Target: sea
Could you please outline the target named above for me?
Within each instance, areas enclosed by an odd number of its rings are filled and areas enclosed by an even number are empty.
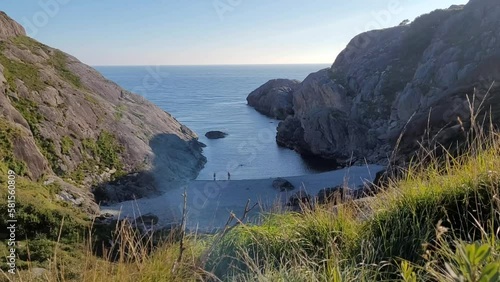
[[[313,160],[306,160],[294,151],[277,146],[275,139],[278,120],[271,119],[259,113],[247,105],[246,98],[252,91],[271,79],[280,78],[303,80],[311,73],[330,66],[326,64],[305,64],[303,65],[237,65],[215,66],[100,66],[94,67],[108,79],[115,82],[123,88],[141,95],[172,115],[180,122],[198,134],[199,140],[206,145],[202,153],[208,158],[204,169],[199,173],[198,180],[212,180],[214,172],[218,179],[226,179],[229,171],[233,180],[294,176],[318,173],[332,169]],[[225,139],[210,140],[205,137],[205,132],[218,130],[228,133]]]

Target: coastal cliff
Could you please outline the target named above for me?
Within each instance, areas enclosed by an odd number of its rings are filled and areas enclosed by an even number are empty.
[[[499,106],[498,98],[500,75],[500,4],[491,0],[474,0],[463,6],[453,6],[448,9],[435,11],[417,18],[412,23],[391,28],[366,32],[355,37],[339,55],[331,67],[309,75],[292,93],[293,114],[278,125],[277,143],[306,155],[311,155],[334,160],[343,165],[353,162],[387,163],[396,147],[402,160],[408,158],[421,142],[430,142],[448,145],[463,138],[470,119],[470,100],[479,118],[491,110],[493,122],[498,121]]]
[[[251,93],[247,98],[248,105],[252,106],[259,112],[272,118],[283,120],[288,116],[294,114],[292,101],[293,99],[292,93],[300,83],[296,80],[278,79],[269,81]]]
[[[116,201],[142,196],[157,190],[171,182],[195,178],[205,162],[196,134],[181,124],[172,116],[138,95],[128,92],[105,78],[95,70],[68,54],[40,43],[26,36],[24,28],[1,11],[0,21],[0,159],[5,167],[13,170],[20,176],[37,183],[56,183],[65,189],[56,196],[62,200],[82,198],[96,212],[96,206],[88,192],[91,188],[98,191],[102,199]]]

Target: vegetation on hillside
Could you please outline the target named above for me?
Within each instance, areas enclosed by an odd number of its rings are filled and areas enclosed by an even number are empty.
[[[15,91],[17,89],[16,80],[18,79],[22,80],[28,89],[34,91],[38,91],[43,89],[47,86],[40,80],[39,71],[35,66],[16,60],[8,58],[0,51],[0,63],[4,68],[3,72],[11,90],[11,91]]]
[[[20,136],[21,132],[15,128],[5,121],[0,119],[0,163],[4,164],[12,170],[18,175],[23,176],[27,173],[27,167],[26,163],[15,158],[13,151],[13,142]]]
[[[103,169],[103,168],[116,169],[115,177],[123,176],[124,172],[122,163],[121,154],[124,150],[123,146],[118,141],[116,137],[113,133],[103,130],[96,140],[89,138],[82,140],[82,150],[84,155],[84,159],[72,173],[68,177],[81,184],[87,176],[97,173]]]
[[[305,208],[302,213],[282,213],[265,215],[261,225],[240,224],[226,233],[207,236],[188,235],[179,241],[178,230],[168,239],[160,242],[151,234],[142,235],[126,222],[117,223],[117,230],[113,236],[114,244],[94,253],[94,239],[88,238],[77,252],[82,256],[79,266],[72,265],[57,255],[62,244],[34,240],[37,251],[37,262],[51,261],[40,281],[314,281],[500,281],[500,171],[500,136],[491,125],[487,133],[477,126],[466,136],[469,148],[458,155],[435,155],[436,150],[422,149],[422,153],[406,170],[402,178],[389,181],[375,197],[345,203],[335,206],[328,205]],[[57,233],[55,227],[63,214],[62,210],[58,216],[47,217],[51,227],[42,235],[52,239]],[[62,226],[62,240],[73,234],[74,224],[65,220]],[[31,263],[16,276],[29,281]]]
[[[21,269],[32,267],[49,267],[50,262],[54,257],[56,244],[59,252],[58,259],[72,261],[77,256],[82,254],[80,244],[84,242],[83,236],[90,226],[90,220],[84,212],[53,196],[61,190],[57,184],[45,184],[31,181],[19,176],[16,179],[16,218],[17,222],[16,237],[18,241],[17,250],[18,257],[17,266]],[[0,205],[0,222],[5,223],[9,219],[6,201],[8,194],[7,189],[0,189],[0,196],[4,204]],[[7,187],[7,181],[8,170],[11,166],[2,161],[0,165],[0,186]],[[7,241],[2,238],[0,245],[0,253],[4,258],[8,253]],[[4,269],[5,263],[0,267]]]
[[[59,50],[53,49],[27,36],[18,36],[11,39],[12,43],[19,48],[26,49],[35,54],[42,52],[50,56],[48,60],[44,63],[55,69],[60,77],[67,82],[78,88],[82,88],[83,87],[79,77],[69,70],[67,66],[67,61],[68,59],[66,54]],[[40,90],[31,88],[29,89],[36,90]]]

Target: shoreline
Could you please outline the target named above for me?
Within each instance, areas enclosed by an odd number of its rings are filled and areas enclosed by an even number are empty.
[[[184,185],[166,190],[159,196],[123,202],[100,208],[102,214],[110,214],[121,219],[126,218],[135,219],[141,215],[152,214],[158,216],[159,222],[155,228],[163,228],[174,225],[181,221],[184,202],[183,193],[187,191],[187,229],[194,231],[211,232],[225,226],[231,211],[240,217],[243,212],[248,200],[250,200],[250,207],[259,202],[259,209],[255,209],[249,213],[250,220],[256,220],[261,213],[269,210],[279,204],[285,205],[290,196],[300,191],[304,191],[314,197],[321,189],[346,183],[350,189],[354,189],[366,182],[371,182],[379,171],[383,170],[385,166],[373,165],[366,166],[354,166],[338,170],[315,174],[287,177],[282,177],[294,185],[296,189],[282,192],[272,187],[272,183],[277,177],[260,179],[238,180],[194,180]]]

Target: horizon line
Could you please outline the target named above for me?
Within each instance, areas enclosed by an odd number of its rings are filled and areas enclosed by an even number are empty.
[[[292,65],[330,65],[333,63],[280,63],[274,64],[262,63],[258,63],[256,64],[149,64],[139,65],[141,64],[133,65],[104,65],[90,64],[90,66],[95,67],[141,67],[148,66],[146,67],[155,66],[191,66],[195,67],[204,66],[269,66]]]

